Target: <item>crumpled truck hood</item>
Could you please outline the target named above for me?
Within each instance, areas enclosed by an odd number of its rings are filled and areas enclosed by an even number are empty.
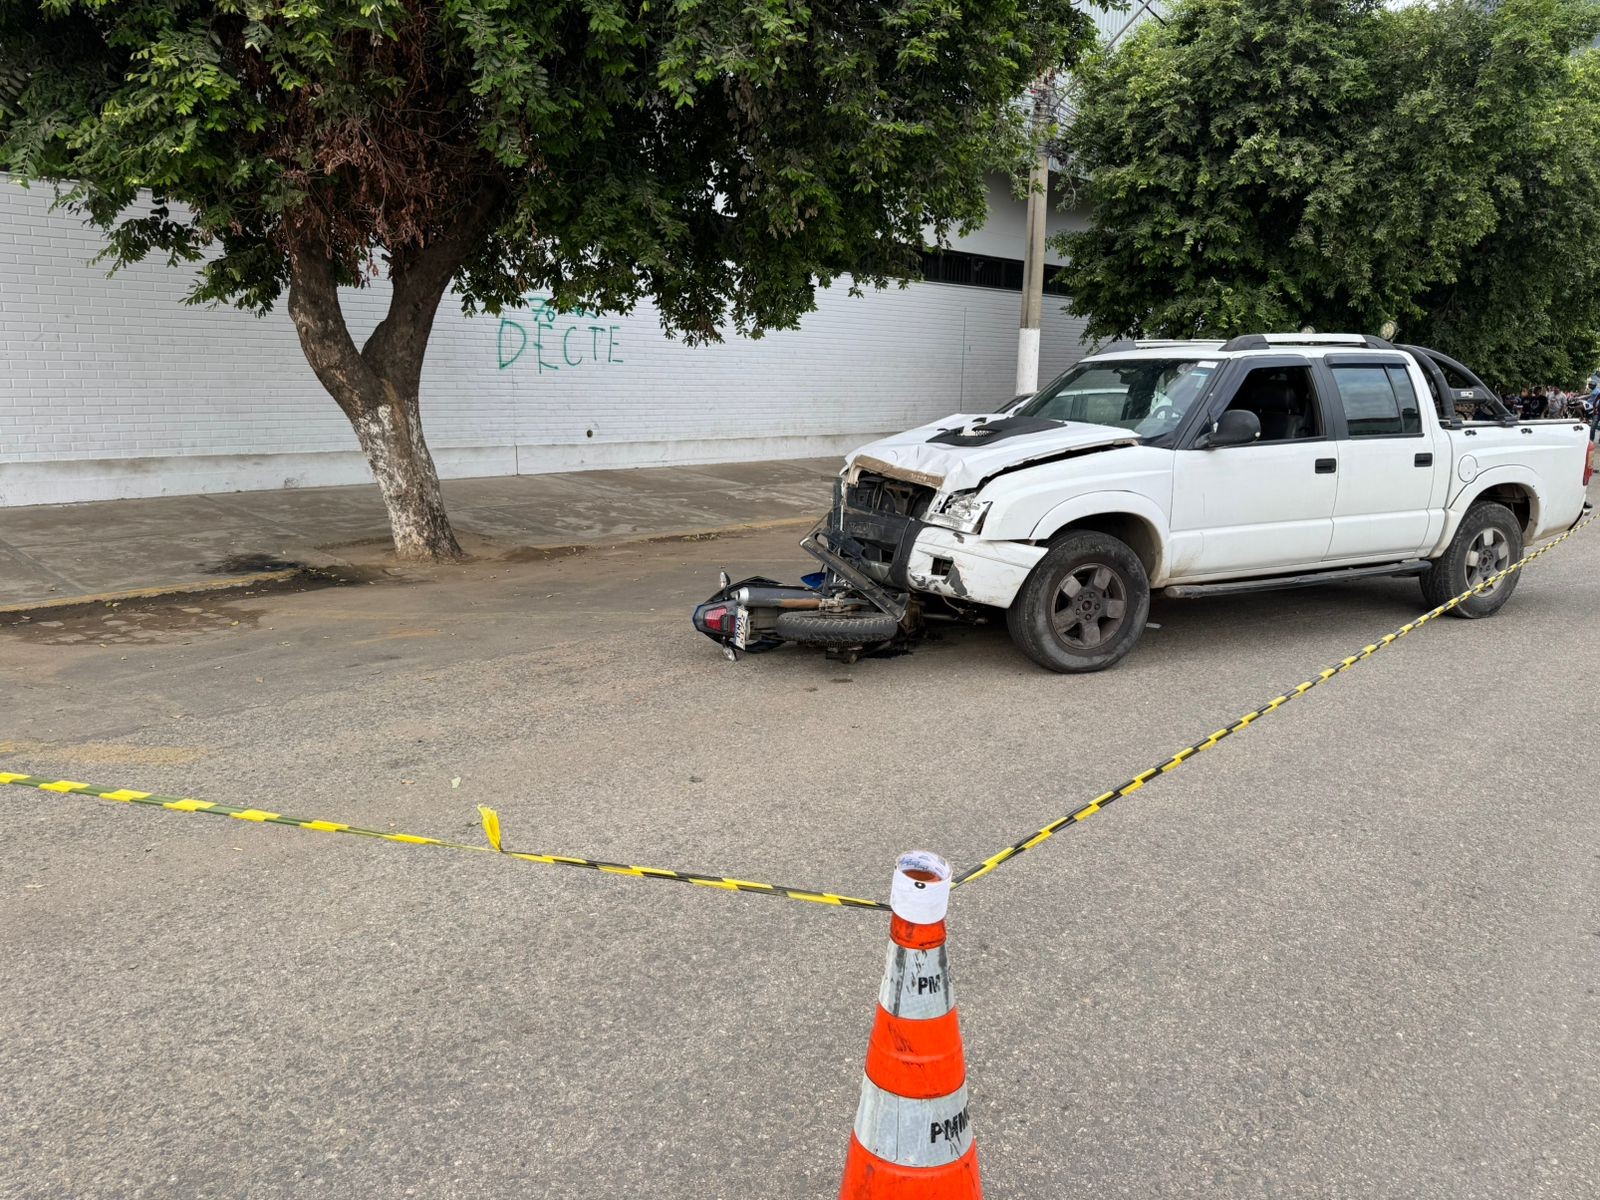
[[[958,414],[866,445],[847,455],[847,469],[852,480],[862,471],[885,475],[934,488],[943,492],[959,492],[974,489],[993,476],[1029,463],[1072,456],[1090,450],[1137,444],[1141,438],[1125,429],[1082,422],[1066,422],[1054,428],[998,440],[993,444],[962,446],[929,443],[929,439],[949,430],[969,428],[979,421],[998,422],[1004,418],[993,414]]]

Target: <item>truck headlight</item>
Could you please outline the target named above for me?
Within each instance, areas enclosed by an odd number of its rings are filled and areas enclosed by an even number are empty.
[[[991,505],[990,501],[979,499],[976,492],[953,493],[936,511],[929,514],[929,520],[933,523],[968,533],[978,532]]]

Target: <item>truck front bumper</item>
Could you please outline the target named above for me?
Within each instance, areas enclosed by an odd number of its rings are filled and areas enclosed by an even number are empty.
[[[1031,571],[1046,552],[1044,547],[1009,541],[986,541],[942,527],[926,525],[909,549],[905,566],[905,579],[912,589],[953,599],[1004,608],[1009,607]]]

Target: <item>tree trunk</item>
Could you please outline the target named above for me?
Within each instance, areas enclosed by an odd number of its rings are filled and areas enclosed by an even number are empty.
[[[385,387],[386,394],[373,403],[364,403],[350,419],[386,505],[396,553],[401,560],[430,562],[455,561],[463,556],[446,513],[436,468],[423,436],[418,389],[404,393]]]
[[[420,411],[420,378],[429,335],[440,300],[495,201],[487,191],[461,207],[455,222],[413,255],[391,257],[390,280],[393,290],[389,311],[359,351],[349,333],[339,301],[336,276],[326,248],[315,235],[288,223],[290,279],[288,306],[304,353],[316,376],[349,419],[385,501],[397,556],[407,561],[446,562],[464,557],[445,511],[436,468],[424,439]]]
[[[331,266],[324,257],[291,251],[291,279],[288,304],[307,362],[352,425],[386,505],[396,553],[403,561],[448,562],[463,557],[444,508],[436,469],[423,437],[419,393],[421,362],[438,297],[424,315],[400,305],[401,296],[411,291],[405,278],[394,278],[395,302],[362,351],[357,351],[345,323]]]

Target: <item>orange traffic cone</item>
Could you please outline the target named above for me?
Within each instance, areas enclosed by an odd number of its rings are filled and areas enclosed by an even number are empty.
[[[945,922],[951,874],[948,862],[930,852],[913,852],[900,857],[891,888],[891,943],[867,1056],[862,1090],[839,1200],[979,1200],[981,1193],[976,1147],[969,1122],[964,1056],[945,952]]]

